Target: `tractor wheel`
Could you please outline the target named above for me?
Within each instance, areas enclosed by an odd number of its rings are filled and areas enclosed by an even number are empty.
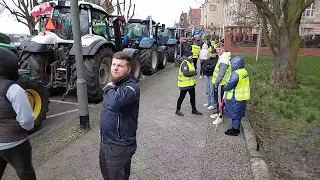
[[[104,94],[103,88],[110,82],[111,78],[111,69],[112,57],[114,53],[110,47],[101,46],[94,56],[84,56],[84,64],[85,78],[87,82],[88,101],[92,103],[100,103],[103,99],[103,92]]]
[[[176,58],[177,58],[178,50],[177,46],[168,46],[167,51],[168,62],[174,62]]]
[[[166,51],[159,52],[161,53],[161,58],[159,59],[162,59],[162,62],[158,64],[158,68],[160,69],[164,69],[165,68],[167,63],[168,55]]]
[[[123,52],[127,54],[129,56],[133,57],[134,62],[132,64],[132,75],[137,82],[139,81],[141,74],[141,62],[140,62],[141,60],[139,51],[136,49],[130,48],[127,48],[123,49]]]
[[[46,116],[49,110],[49,100],[48,95],[47,88],[44,87],[41,82],[29,79],[30,78],[23,77],[18,80],[18,83],[27,93],[29,101],[34,113],[34,128],[28,132],[30,134],[37,131],[41,126],[42,122],[42,121],[46,119]]]
[[[141,66],[142,73],[146,75],[150,75],[154,74],[157,70],[158,64],[158,47],[155,45],[154,45],[150,48],[152,49],[142,49],[141,52],[141,62],[142,68]]]

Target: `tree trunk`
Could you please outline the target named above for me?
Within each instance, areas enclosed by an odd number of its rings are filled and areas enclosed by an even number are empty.
[[[296,81],[297,71],[297,64],[296,66],[297,56],[300,44],[300,37],[293,36],[292,33],[289,38],[289,33],[283,33],[280,39],[279,50],[275,60],[274,68],[271,74],[271,78],[269,84],[274,88],[281,88],[294,89],[298,88],[297,79]]]

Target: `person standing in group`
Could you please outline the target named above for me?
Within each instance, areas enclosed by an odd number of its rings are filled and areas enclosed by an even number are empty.
[[[241,123],[241,119],[245,116],[246,106],[246,101],[250,99],[250,85],[249,76],[247,70],[246,71],[243,57],[241,57],[237,56],[231,60],[231,65],[232,73],[229,80],[225,86],[224,85],[224,89],[226,92],[226,99],[225,112],[225,116],[231,118],[232,120],[232,128],[227,130],[225,133],[227,135],[236,136],[240,133],[240,129],[239,128]]]
[[[217,63],[218,59],[219,58],[215,49],[213,49],[211,55],[211,57],[205,61],[204,62],[201,67],[201,69],[204,75],[206,85],[206,89],[207,103],[202,106],[207,107],[208,110],[210,110],[214,109],[217,105],[216,100],[215,101],[216,97],[214,95],[214,85],[212,82],[212,80],[213,72]]]
[[[102,174],[105,180],[129,180],[131,165],[131,160],[137,148],[136,137],[136,132],[138,123],[138,119],[140,95],[140,88],[137,82],[133,79],[132,75],[133,58],[121,51],[114,54],[111,67],[112,82],[108,83],[104,89],[105,92],[102,107],[100,127],[100,135],[101,139],[100,150],[100,166]]]
[[[199,57],[199,54],[201,50],[200,46],[198,46],[196,41],[194,39],[193,44],[192,46],[191,44],[191,51],[193,54],[192,58],[195,69],[197,72],[197,61]]]
[[[34,115],[26,93],[24,89],[15,83],[19,78],[18,71],[18,58],[14,53],[6,49],[0,48],[0,122],[0,173],[0,180],[3,175],[5,169],[8,163],[15,169],[20,180],[36,180],[35,172],[32,163],[32,148],[28,136],[28,131],[34,127]]]
[[[200,80],[203,74],[202,69],[202,67],[201,69],[203,62],[204,64],[204,61],[210,58],[210,54],[208,50],[208,46],[205,42],[202,46],[202,49],[201,49],[199,57],[200,61]]]
[[[214,87],[217,106],[216,111],[210,115],[211,116],[209,117],[214,119],[218,117],[218,113],[220,104],[221,104],[224,92],[223,88],[224,86],[227,82],[231,74],[230,59],[231,57],[230,52],[225,52],[224,46],[220,45],[218,46],[217,46],[219,57],[218,61],[215,67],[212,78],[212,83],[213,83],[215,87]]]
[[[189,58],[188,59],[183,61],[180,66],[179,71],[178,82],[178,86],[180,90],[180,95],[177,101],[177,105],[175,114],[179,115],[180,116],[184,116],[184,115],[181,111],[181,106],[184,99],[188,91],[190,96],[190,101],[192,108],[192,112],[190,113],[197,115],[202,115],[202,113],[197,110],[196,107],[195,91],[196,79],[197,72],[192,62],[193,53],[189,51],[185,51],[185,56]]]

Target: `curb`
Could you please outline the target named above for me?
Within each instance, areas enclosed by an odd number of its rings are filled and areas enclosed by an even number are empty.
[[[253,129],[248,119],[246,117],[245,119],[242,123],[245,141],[248,152],[249,160],[250,161],[251,175],[252,179],[257,180],[273,180],[274,178],[265,160],[263,155],[258,151],[257,150],[257,144]]]

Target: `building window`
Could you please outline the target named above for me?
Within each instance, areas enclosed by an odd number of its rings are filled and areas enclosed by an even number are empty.
[[[209,8],[210,11],[216,11],[217,9],[217,5],[210,5]]]
[[[307,8],[306,8],[303,14],[303,17],[314,17],[314,9],[315,11],[314,3],[313,3]]]

